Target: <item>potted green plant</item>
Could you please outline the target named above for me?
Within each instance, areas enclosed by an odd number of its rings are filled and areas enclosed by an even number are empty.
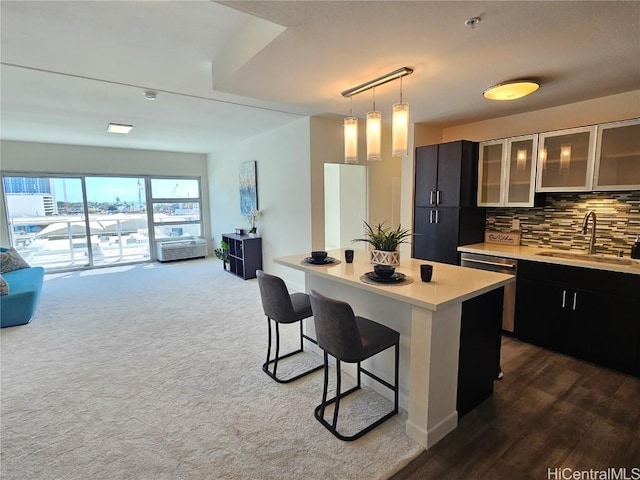
[[[371,252],[371,264],[399,266],[400,261],[400,255],[397,249],[400,244],[408,242],[412,235],[409,230],[401,228],[400,224],[396,229],[389,227],[384,227],[384,222],[379,224],[374,228],[365,221],[365,231],[364,236],[353,240],[354,242],[360,241],[369,243],[373,248]]]
[[[227,270],[227,263],[229,259],[229,247],[228,243],[223,240],[220,243],[220,247],[214,250],[214,253],[217,258],[223,261],[223,266],[224,270]]]

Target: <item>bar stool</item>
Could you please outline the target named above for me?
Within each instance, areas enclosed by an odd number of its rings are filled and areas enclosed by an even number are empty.
[[[326,297],[311,289],[309,295],[313,312],[316,335],[319,347],[324,350],[324,383],[322,403],[315,408],[314,414],[317,420],[322,424],[335,436],[344,441],[355,440],[398,413],[399,339],[400,335],[397,331],[363,317],[355,316],[351,306],[347,303]],[[341,399],[361,388],[361,373],[365,374],[394,392],[394,409],[383,417],[351,436],[342,435],[337,430],[338,413]],[[361,366],[361,362],[391,347],[395,347],[395,384],[392,385]],[[357,386],[341,393],[341,365],[343,361],[349,363],[357,363]],[[328,380],[328,354],[336,358],[336,397],[327,400]],[[332,423],[327,422],[324,418],[325,408],[335,402]]]
[[[320,365],[287,379],[282,379],[277,376],[278,361],[304,351],[303,339],[306,339],[317,345],[314,339],[304,334],[302,320],[313,316],[308,295],[301,293],[294,293],[290,295],[282,278],[264,273],[261,269],[256,272],[264,312],[267,317],[268,325],[268,346],[266,362],[262,366],[263,371],[278,383],[289,383],[318,370],[324,366]],[[280,356],[280,344],[279,323],[290,324],[300,322],[300,348],[284,355]],[[275,358],[271,359],[272,333],[272,320],[275,325]],[[273,371],[269,370],[269,365],[273,365]]]

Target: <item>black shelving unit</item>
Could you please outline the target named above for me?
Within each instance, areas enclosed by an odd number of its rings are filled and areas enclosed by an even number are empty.
[[[256,277],[256,270],[262,269],[262,239],[258,237],[251,237],[247,235],[239,235],[234,233],[222,234],[222,240],[229,245],[229,259],[230,273],[234,274],[246,280]]]

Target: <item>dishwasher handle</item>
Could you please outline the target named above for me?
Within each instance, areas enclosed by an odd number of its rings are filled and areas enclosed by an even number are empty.
[[[516,265],[515,264],[505,263],[494,262],[485,260],[477,259],[465,259],[465,263],[474,263],[493,266],[503,268],[515,270],[516,269]]]

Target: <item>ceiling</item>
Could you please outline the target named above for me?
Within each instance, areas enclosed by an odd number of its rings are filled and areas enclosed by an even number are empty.
[[[634,1],[468,1],[205,1],[4,1],[0,2],[1,40],[1,138],[13,140],[208,153],[309,115],[348,114],[350,106],[360,118],[372,107],[372,92],[359,93],[351,102],[340,95],[341,91],[406,65],[416,70],[403,80],[403,99],[410,104],[412,121],[447,126],[545,108],[633,90],[640,90],[640,2]],[[542,87],[535,94],[513,102],[486,101],[480,93],[492,84],[523,77],[541,80]],[[399,81],[376,88],[376,105],[388,120],[392,104],[399,100]],[[127,136],[106,133],[108,122],[131,124],[136,128]],[[482,20],[473,30],[464,24],[472,16]],[[158,91],[156,101],[146,100],[143,94],[147,90]]]

